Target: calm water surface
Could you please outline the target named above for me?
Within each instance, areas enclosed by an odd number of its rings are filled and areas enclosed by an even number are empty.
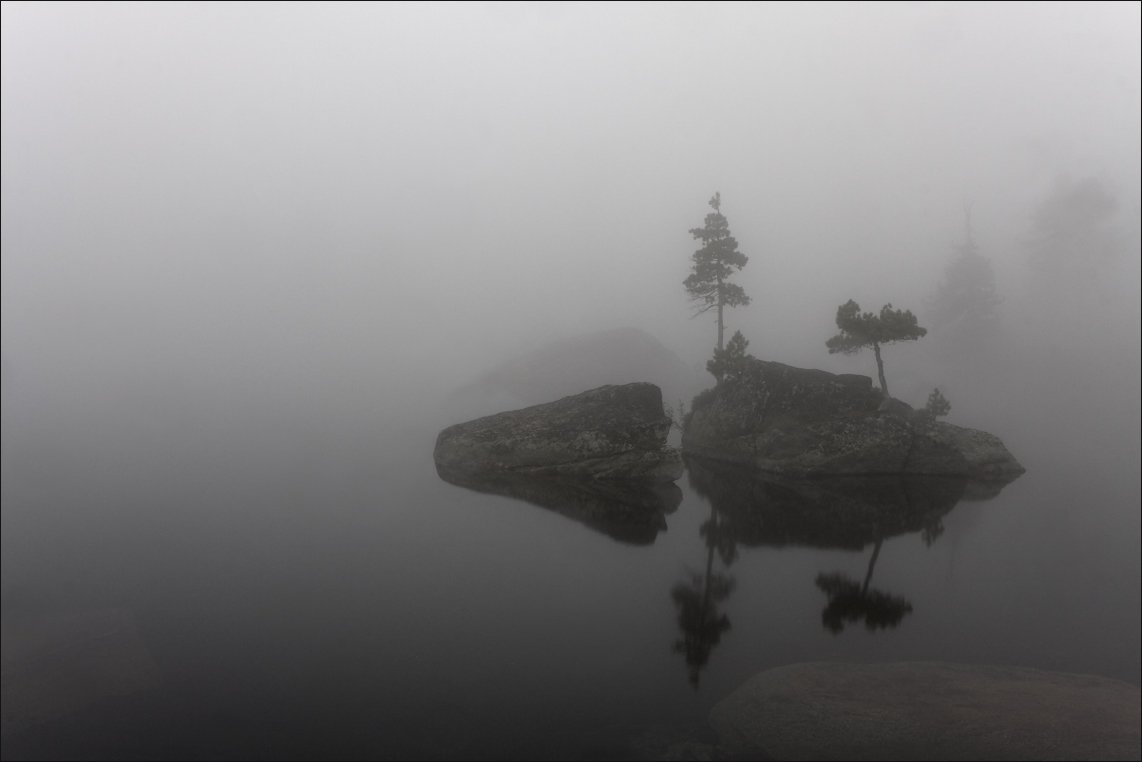
[[[902,523],[873,510],[863,528],[796,522],[796,505],[830,498],[706,473],[683,477],[678,508],[626,535],[561,514],[532,502],[453,486],[437,476],[430,453],[441,422],[427,416],[418,425],[231,421],[195,427],[94,427],[82,433],[5,426],[3,494],[4,757],[9,758],[639,758],[664,755],[679,740],[714,742],[704,722],[710,707],[758,670],[810,660],[983,662],[1092,673],[1140,683],[1139,485],[1137,470],[1113,477],[1075,462],[1066,445],[1047,437],[1007,442],[1029,471],[991,500],[956,499],[963,487],[872,486],[918,499],[923,520]]]

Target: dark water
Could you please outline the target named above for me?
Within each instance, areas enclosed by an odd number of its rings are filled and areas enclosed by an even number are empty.
[[[532,493],[533,502],[456,486],[439,479],[430,456],[439,421],[412,426],[381,425],[366,418],[333,424],[229,421],[203,426],[64,429],[5,427],[3,495],[4,757],[9,758],[645,758],[677,753],[680,742],[714,743],[704,721],[711,706],[758,670],[814,659],[871,662],[934,660],[1019,665],[1140,681],[1139,483],[1136,470],[1113,479],[1074,463],[1059,441],[1026,438],[1015,452],[1029,472],[990,499],[957,482],[790,486],[695,469],[683,479],[676,511],[648,516],[631,507],[635,528],[594,521],[600,498]],[[847,500],[858,520],[833,522],[822,506]]]

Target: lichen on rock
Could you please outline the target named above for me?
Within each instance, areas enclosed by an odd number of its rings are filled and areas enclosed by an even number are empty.
[[[748,367],[738,380],[724,383],[696,397],[681,444],[684,452],[721,461],[754,465],[761,470],[789,476],[911,474],[958,476],[980,481],[1007,482],[1025,471],[995,435],[938,421],[916,412],[903,401],[887,398],[864,376],[834,374],[748,358]]]
[[[508,471],[523,474],[543,474],[600,479],[638,479],[654,482],[675,481],[684,471],[679,451],[665,444],[672,423],[664,411],[660,388],[647,382],[604,386],[548,403],[492,415],[448,427],[439,433],[433,455],[437,465],[452,474]]]

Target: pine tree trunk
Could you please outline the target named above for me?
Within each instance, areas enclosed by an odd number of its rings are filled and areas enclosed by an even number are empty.
[[[717,279],[718,316],[717,314],[718,327],[717,348],[719,351],[723,350],[723,336],[724,332],[723,313],[724,300],[723,300],[721,275]]]
[[[887,398],[889,395],[883,367],[883,365],[880,348],[878,343],[873,344],[875,358],[877,363],[879,379],[882,391]]]
[[[718,309],[718,331],[717,348],[719,352],[723,350],[723,336],[724,332],[723,315],[723,305],[719,302]]]

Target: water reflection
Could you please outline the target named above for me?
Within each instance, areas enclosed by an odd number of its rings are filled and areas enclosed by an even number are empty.
[[[736,542],[731,528],[713,506],[710,516],[700,527],[700,535],[704,539],[707,550],[704,574],[691,574],[689,580],[674,587],[671,594],[678,611],[678,623],[684,636],[673,644],[675,652],[683,654],[688,667],[690,683],[697,689],[701,670],[707,663],[711,652],[731,625],[727,615],[719,610],[719,604],[725,601],[733,591],[734,581],[727,573],[714,571],[715,551],[727,569],[737,557]]]
[[[859,550],[872,543],[898,535],[926,531],[934,538],[942,531],[940,520],[964,498],[968,483],[963,478],[911,476],[823,477],[811,479],[785,479],[744,467],[686,457],[689,484],[717,512],[736,543],[750,547],[795,545],[820,548]]]
[[[870,586],[884,540],[900,535],[918,532],[928,547],[944,533],[942,519],[963,499],[986,499],[999,493],[999,486],[980,485],[952,477],[894,476],[788,479],[733,465],[687,456],[686,463],[689,483],[694,492],[709,501],[710,517],[699,529],[707,549],[705,572],[675,586],[670,594],[679,610],[678,623],[683,635],[674,648],[685,655],[691,684],[697,686],[700,673],[723,634],[732,627],[728,615],[719,609],[734,589],[734,581],[726,572],[737,556],[739,547],[779,547],[792,545],[829,549],[861,550],[873,546],[864,580],[854,579],[840,572],[820,572],[815,581],[828,600],[820,618],[825,629],[840,634],[847,623],[863,622],[869,630],[894,628],[914,609],[910,600]],[[715,556],[721,560],[724,571],[715,571]]]
[[[651,545],[659,533],[667,528],[665,515],[676,510],[682,499],[681,489],[673,483],[653,483],[638,481],[575,479],[547,475],[539,476],[509,472],[487,472],[476,474],[451,470],[438,464],[437,472],[441,479],[455,485],[476,491],[518,499],[556,512],[620,542],[638,545]]]
[[[863,583],[858,582],[839,572],[818,574],[816,584],[828,598],[828,602],[822,613],[822,624],[833,633],[841,633],[846,621],[852,623],[863,620],[868,630],[895,628],[905,616],[912,612],[912,604],[905,599],[869,587],[874,568],[883,540],[878,540],[875,545]]]

